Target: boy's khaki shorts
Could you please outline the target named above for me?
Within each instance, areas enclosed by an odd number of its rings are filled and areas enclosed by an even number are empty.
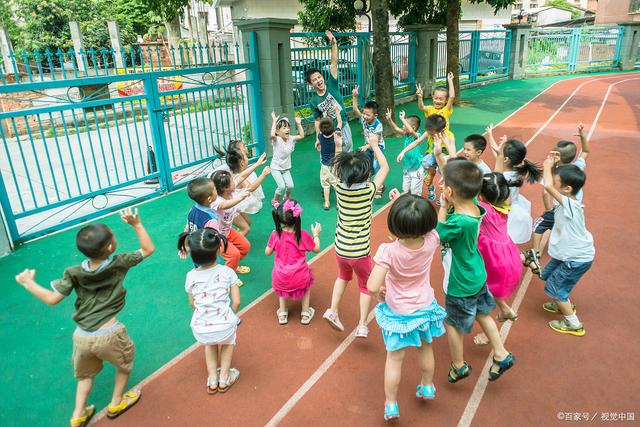
[[[339,182],[332,172],[331,167],[321,164],[320,173],[320,179],[321,185],[323,189],[328,189]]]
[[[103,361],[107,361],[116,367],[119,371],[129,372],[131,371],[135,354],[135,347],[124,326],[122,324],[118,329],[108,334],[97,336],[85,336],[74,334],[73,339],[74,345],[72,358],[73,362],[74,376],[79,379],[93,378],[103,369]]]

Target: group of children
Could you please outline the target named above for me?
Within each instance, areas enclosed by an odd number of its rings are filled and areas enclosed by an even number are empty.
[[[359,292],[359,321],[354,333],[359,339],[368,337],[367,319],[374,295],[380,300],[374,311],[387,351],[384,379],[385,400],[384,419],[399,418],[398,392],[402,362],[407,347],[418,347],[421,375],[415,397],[422,399],[435,399],[433,339],[447,333],[451,357],[448,379],[453,384],[471,375],[472,367],[464,360],[464,339],[476,320],[483,331],[473,338],[477,345],[491,345],[494,361],[488,373],[490,382],[496,380],[515,364],[515,356],[505,348],[491,313],[498,307],[497,322],[515,321],[519,315],[506,302],[518,288],[524,265],[545,280],[545,292],[553,299],[542,308],[565,317],[549,323],[555,331],[581,336],[585,331],[568,296],[580,277],[590,268],[594,257],[593,238],[586,229],[581,199],[588,145],[579,126],[582,152],[571,141],[560,141],[540,167],[526,159],[527,147],[519,140],[493,137],[493,127],[487,128],[487,138],[476,133],[466,137],[459,157],[450,128],[453,98],[453,74],[448,74],[449,89],[440,86],[433,91],[433,105],[424,106],[422,88],[418,86],[418,104],[424,115],[425,131],[420,134],[421,117],[400,112],[400,127],[388,110],[385,117],[396,132],[404,136],[403,148],[397,158],[403,169],[402,193],[394,188],[389,193],[392,203],[387,219],[388,229],[397,240],[380,245],[372,258],[370,240],[374,198],[381,196],[390,167],[384,154],[385,143],[377,105],[373,100],[358,108],[358,88],[353,90],[353,111],[361,122],[366,144],[354,151],[346,141],[341,111],[318,120],[316,146],[320,154],[320,175],[324,209],[329,209],[330,188],[335,190],[337,209],[335,244],[337,274],[329,307],[322,317],[336,331],[346,330],[339,317],[340,304],[347,285],[356,275]],[[207,374],[206,390],[210,394],[226,392],[239,379],[240,371],[231,365],[239,319],[241,275],[251,272],[249,266],[239,265],[252,248],[248,239],[253,215],[261,211],[264,197],[261,184],[270,173],[278,186],[271,202],[274,227],[264,252],[268,256],[275,254],[271,284],[280,301],[275,315],[280,325],[288,323],[288,300],[301,300],[301,324],[308,325],[316,314],[309,297],[314,277],[306,259],[306,252],[319,253],[321,224],[315,223],[310,233],[302,229],[303,207],[292,196],[291,156],[297,142],[305,136],[299,118],[295,119],[299,134],[292,136],[290,121],[273,113],[271,137],[274,158],[258,175],[257,169],[267,163],[265,154],[249,166],[247,147],[240,141],[231,141],[224,153],[225,164],[208,176],[191,180],[186,191],[195,203],[187,215],[187,223],[177,242],[180,257],[190,256],[194,268],[187,273],[185,288],[193,311],[191,326],[195,339],[205,347]],[[71,427],[84,426],[95,410],[85,402],[104,359],[117,366],[116,383],[107,416],[116,417],[138,401],[140,390],[125,391],[134,353],[133,344],[115,316],[124,306],[123,280],[128,270],[153,253],[154,247],[135,211],[124,210],[121,218],[135,229],[142,248],[130,254],[114,255],[116,239],[109,227],[97,223],[82,228],[77,235],[77,248],[88,258],[81,265],[68,268],[50,291],[35,284],[35,272],[27,269],[15,278],[29,291],[48,304],[56,304],[75,290],[76,298],[73,366],[79,384]],[[525,182],[536,182],[542,177],[547,210],[533,226],[530,202],[518,191]],[[430,280],[431,263],[440,251],[444,267],[445,307],[437,303]],[[541,234],[551,229],[549,244],[550,263],[540,271]],[[488,145],[496,158],[493,172],[480,157]],[[522,254],[517,245],[529,241],[533,231],[534,246]],[[317,83],[322,76],[320,70],[310,69],[306,78]],[[440,191],[436,191],[434,179],[438,170],[442,176]]]

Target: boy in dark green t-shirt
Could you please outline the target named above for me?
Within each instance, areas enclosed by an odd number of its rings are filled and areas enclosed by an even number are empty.
[[[453,383],[469,376],[472,370],[470,365],[463,358],[463,342],[464,334],[469,334],[476,319],[487,336],[494,352],[493,364],[489,372],[489,381],[495,381],[516,362],[514,356],[505,349],[495,322],[489,315],[496,307],[493,296],[489,293],[486,283],[486,272],[483,260],[478,249],[479,225],[486,211],[474,201],[482,187],[482,173],[478,167],[470,161],[454,159],[445,165],[440,147],[433,150],[443,171],[444,189],[441,199],[442,204],[439,211],[437,230],[442,244],[447,244],[451,247],[452,257],[451,266],[445,300],[447,315],[445,319],[452,361],[447,379]],[[442,147],[438,143],[433,146]]]
[[[87,258],[82,264],[65,269],[63,277],[50,283],[53,290],[49,290],[35,283],[35,270],[25,270],[16,277],[17,282],[39,299],[49,305],[56,305],[75,290],[76,298],[73,320],[78,324],[74,334],[73,364],[74,374],[78,381],[75,406],[70,423],[71,427],[81,427],[86,425],[95,412],[95,405],[85,406],[96,376],[101,370],[105,360],[116,366],[116,378],[111,402],[107,408],[107,417],[115,418],[135,404],[141,395],[139,390],[125,391],[133,363],[135,348],[123,325],[117,321],[116,316],[124,307],[126,291],[123,287],[123,281],[129,269],[139,263],[154,252],[154,245],[140,221],[137,210],[126,209],[121,212],[121,218],[134,228],[140,243],[140,249],[131,253],[112,255],[117,246],[114,234],[108,226],[98,223],[82,227],[76,237],[76,246]]]

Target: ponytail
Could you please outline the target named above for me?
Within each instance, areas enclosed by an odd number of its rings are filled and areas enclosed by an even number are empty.
[[[519,177],[521,181],[524,180],[528,183],[532,184],[539,181],[542,177],[542,169],[539,164],[530,161],[525,159],[522,163],[514,168]]]
[[[511,181],[512,186],[521,187],[524,182],[533,183],[539,181],[542,176],[542,168],[537,164],[526,160],[527,150],[525,144],[518,140],[514,139],[506,140],[503,150],[505,159],[509,159],[511,166],[517,175],[517,179]]]
[[[179,251],[186,252],[187,252],[187,248],[189,245],[189,235],[191,235],[187,232],[182,232],[178,237],[177,247]]]
[[[294,232],[298,246],[301,240],[301,216],[302,208],[296,200],[292,199],[289,199],[285,201],[275,204],[271,214],[273,218],[276,231],[279,237],[281,236],[282,224],[294,228]],[[284,206],[288,204],[288,205],[286,211]]]

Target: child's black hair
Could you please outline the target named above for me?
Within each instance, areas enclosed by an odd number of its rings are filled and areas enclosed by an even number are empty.
[[[199,177],[194,179],[188,184],[187,189],[188,194],[189,198],[197,203],[202,205],[206,203],[206,199],[211,195],[212,191],[211,192],[212,181],[208,178],[203,177]]]
[[[464,199],[471,199],[477,196],[480,192],[483,184],[482,173],[480,169],[472,162],[467,160],[458,160],[453,162],[449,161],[445,167],[443,173],[445,185],[452,188],[456,195]]]
[[[428,131],[438,133],[442,132],[446,127],[446,119],[442,115],[436,114],[432,114],[427,117],[425,123],[425,129]]]
[[[216,190],[220,196],[224,191],[230,187],[232,179],[230,172],[223,170],[218,170],[213,174],[212,179],[216,189]]]
[[[560,155],[560,162],[563,164],[570,164],[574,159],[577,153],[577,149],[576,144],[570,141],[562,140],[556,144],[555,151],[558,151]]]
[[[518,187],[522,186],[525,181],[529,183],[534,183],[540,180],[542,176],[542,168],[537,164],[526,160],[527,148],[521,141],[514,139],[510,139],[505,142],[504,151],[504,158],[510,160],[511,165],[517,174],[517,179],[512,182]]]
[[[193,263],[199,266],[213,264],[217,262],[217,257],[220,247],[223,246],[223,251],[227,251],[227,238],[215,229],[210,227],[206,227],[197,230],[190,234],[186,232],[179,234],[177,248],[183,252],[188,245]]]
[[[111,229],[107,225],[100,223],[96,223],[85,226],[79,230],[76,236],[76,245],[79,251],[89,258],[94,259],[100,258],[108,254],[106,252],[107,247],[113,240],[114,235]]]
[[[477,134],[471,134],[464,138],[464,143],[470,143],[474,148],[476,150],[483,152],[485,151],[487,143],[486,139],[483,135]]]
[[[244,159],[244,154],[238,150],[228,150],[225,156],[225,160],[231,172],[235,174],[242,172],[242,162]]]
[[[561,185],[565,186],[567,185],[572,187],[571,195],[576,195],[584,185],[586,181],[586,174],[578,166],[569,164],[571,165],[563,165],[556,167],[555,174],[559,176]]]
[[[319,129],[322,134],[326,137],[327,137],[334,133],[335,129],[332,119],[328,118],[329,117],[325,117],[320,120],[319,125]]]
[[[444,86],[436,86],[433,90],[432,94],[436,94],[434,93],[438,91],[445,92],[448,97],[449,92],[448,87]]]
[[[322,72],[317,68],[313,67],[312,68],[308,68],[305,73],[305,79],[308,84],[311,84],[311,76],[316,73],[320,73],[322,76]]]
[[[276,231],[279,237],[281,234],[282,225],[293,227],[297,243],[299,246],[301,238],[301,216],[294,216],[291,209],[285,211],[284,206],[287,201],[285,200],[284,202],[280,202],[272,211],[272,215]],[[294,206],[299,204],[296,200],[292,199],[287,200],[293,202]]]
[[[367,109],[371,110],[376,116],[378,113],[378,109],[379,107],[377,102],[373,101],[367,101],[364,105],[363,109]]]
[[[409,116],[405,116],[405,120],[416,130],[419,129],[421,122],[420,118],[416,115],[407,115]]]
[[[347,152],[344,151],[337,154],[332,161],[332,169],[336,177],[342,182],[350,186],[354,184],[366,182],[370,176],[372,166],[369,158],[363,151]]]
[[[399,238],[416,238],[425,235],[437,227],[437,214],[433,206],[424,198],[410,194],[403,194],[394,201],[387,218],[387,225],[390,232],[395,236]]]
[[[290,128],[291,127],[290,123],[288,119],[284,117],[282,117],[278,119],[276,123],[276,130],[286,126],[285,125]]]
[[[482,186],[480,193],[482,197],[486,202],[495,206],[503,205],[510,195],[510,187],[515,186],[514,184],[508,182],[502,173],[497,172],[486,173],[483,177]]]

